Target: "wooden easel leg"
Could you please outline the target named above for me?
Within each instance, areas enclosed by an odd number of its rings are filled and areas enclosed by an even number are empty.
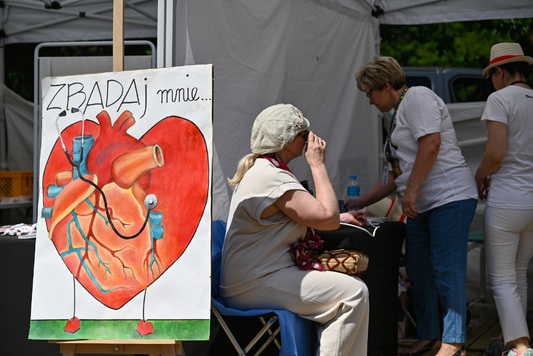
[[[51,341],[60,343],[60,352],[62,356],[74,356],[78,353],[83,354],[146,354],[150,356],[174,356],[182,354],[182,345],[180,341],[172,340],[79,340],[75,341]]]
[[[63,356],[74,356],[75,354],[75,344],[61,344],[60,347],[60,352],[62,355]]]
[[[174,345],[163,345],[162,348],[162,352],[161,356],[176,356],[177,354],[175,351]],[[160,356],[154,354],[149,356]]]

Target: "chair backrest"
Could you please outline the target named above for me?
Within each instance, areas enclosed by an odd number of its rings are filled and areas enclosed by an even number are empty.
[[[401,207],[401,199],[397,196],[393,196],[391,197],[386,197],[379,201],[367,207],[366,213],[368,217],[388,217],[388,221],[395,221],[406,222],[406,217],[403,213]]]
[[[212,257],[211,264],[211,294],[213,298],[218,299],[220,296],[219,286],[220,282],[220,273],[222,250],[223,245],[225,236],[226,228],[226,223],[222,220],[216,220],[212,222],[212,240],[211,253]]]
[[[304,319],[293,313],[287,310],[272,310],[262,309],[240,310],[226,307],[221,298],[219,288],[222,251],[226,230],[226,223],[221,220],[216,220],[212,222],[212,248],[211,252],[212,256],[211,294],[213,302],[213,309],[220,323],[226,325],[221,315],[244,316],[259,316],[274,312],[278,316],[279,320],[281,343],[280,355],[310,355],[315,353],[314,339],[316,338],[315,323],[311,321]],[[224,330],[230,339],[235,339],[229,330]],[[270,324],[271,327],[278,324]]]

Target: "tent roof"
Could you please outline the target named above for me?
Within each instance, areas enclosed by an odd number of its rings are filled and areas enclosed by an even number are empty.
[[[433,0],[329,0],[330,3],[334,3],[357,11],[361,13],[378,17],[381,24],[402,25],[447,22],[475,21],[484,20],[514,18],[533,18],[533,2],[529,0],[502,1],[498,0]]]
[[[516,18],[528,18],[533,17],[533,2],[530,0],[516,0],[512,1],[490,0],[419,0],[415,1],[411,0],[372,0],[376,9],[380,12],[379,19],[381,24],[393,24],[397,25],[420,24],[447,22],[474,21],[495,19]]]
[[[2,0],[3,6],[0,10],[5,43],[32,43],[61,41],[111,40],[113,32],[113,1],[89,0]],[[124,38],[148,38],[157,36],[157,18],[158,0],[124,0]]]
[[[5,44],[30,42],[79,41],[112,39],[113,11],[113,1],[91,0],[5,0],[0,10],[1,23]],[[529,0],[502,1],[498,0],[368,0],[329,0],[330,5],[349,8],[367,16],[377,16],[381,24],[417,24],[511,18],[526,18],[533,17],[533,2]],[[163,9],[165,4],[174,0],[124,0],[125,5],[124,16],[125,39],[140,38],[157,38],[157,22],[158,6]]]

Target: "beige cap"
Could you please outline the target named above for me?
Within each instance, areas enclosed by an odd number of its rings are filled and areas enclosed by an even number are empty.
[[[483,71],[483,75],[487,76],[490,70],[494,67],[513,62],[525,62],[529,64],[529,65],[533,64],[533,57],[525,56],[521,47],[519,43],[499,43],[492,46],[490,56],[490,60],[489,64]]]
[[[310,125],[309,121],[305,118],[299,109],[290,104],[276,104],[265,109],[258,115],[253,124],[251,138],[251,152],[258,154],[265,154],[277,152],[283,149],[288,143],[292,142],[299,133],[308,129]]]

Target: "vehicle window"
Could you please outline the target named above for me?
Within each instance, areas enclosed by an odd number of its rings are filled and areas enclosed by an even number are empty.
[[[479,101],[486,101],[488,96],[495,90],[492,85],[488,80],[481,76],[470,76],[468,77],[463,76],[451,78],[450,84],[450,99],[452,103],[457,103]]]
[[[431,86],[431,81],[429,77],[423,76],[407,76],[406,78],[406,82],[408,87],[419,86],[424,86],[430,89],[434,89]]]

